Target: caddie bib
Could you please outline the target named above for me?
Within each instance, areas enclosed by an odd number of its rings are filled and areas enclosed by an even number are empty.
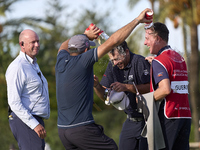
[[[165,97],[165,101],[164,112],[166,117],[169,118],[191,118],[191,113],[189,105],[188,96],[188,84],[189,84],[188,80],[187,67],[185,62],[183,58],[180,54],[175,51],[171,49],[166,49],[158,56],[154,58],[154,60],[164,67],[167,72],[168,73],[171,86],[171,93]],[[153,80],[153,76],[152,69],[151,70],[151,78],[150,85],[151,83],[150,90],[151,92],[154,91],[154,88],[152,80]]]

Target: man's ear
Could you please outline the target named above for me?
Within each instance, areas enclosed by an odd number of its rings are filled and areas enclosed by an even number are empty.
[[[161,37],[157,35],[156,37],[158,42],[159,42],[163,39]]]
[[[22,40],[20,43],[20,46],[24,46],[24,42]]]
[[[129,51],[129,49],[126,49],[125,51],[127,56],[130,54]]]

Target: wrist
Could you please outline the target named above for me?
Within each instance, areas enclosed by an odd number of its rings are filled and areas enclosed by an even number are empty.
[[[83,33],[85,34],[81,34],[87,37],[89,39],[86,33]]]
[[[109,92],[110,91],[106,88],[104,92],[104,100],[106,100]]]
[[[89,40],[93,41],[94,39],[89,37],[86,33],[82,34],[85,35]]]
[[[135,18],[134,20],[139,24],[140,23],[139,19]]]
[[[100,83],[99,82],[94,86],[92,87],[96,88]]]

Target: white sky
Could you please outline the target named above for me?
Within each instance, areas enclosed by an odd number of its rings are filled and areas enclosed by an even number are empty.
[[[148,0],[140,0],[140,2],[131,10],[127,7],[128,3],[127,5],[128,0],[95,0],[71,0],[73,1],[65,0],[61,0],[62,4],[68,6],[66,11],[73,11],[77,14],[75,15],[80,15],[81,12],[78,10],[83,10],[79,8],[85,8],[94,9],[93,4],[97,5],[97,7],[95,11],[99,13],[103,12],[109,9],[114,10],[112,11],[112,15],[111,17],[114,22],[113,24],[112,30],[115,31],[128,23],[138,16],[140,12],[146,8],[151,8],[151,6]],[[47,1],[48,0],[21,0],[23,1],[17,3],[12,6],[12,12],[10,13],[6,13],[7,17],[7,19],[16,18],[20,18],[26,16],[34,16],[39,17],[43,16]],[[169,40],[169,45],[176,50],[180,52],[183,52],[183,40],[182,33],[180,28],[176,29],[173,28],[173,24],[169,21],[167,21],[167,25],[170,31]]]

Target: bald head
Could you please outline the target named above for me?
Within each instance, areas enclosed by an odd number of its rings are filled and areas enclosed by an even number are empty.
[[[25,30],[24,30],[20,33],[19,38],[19,43],[21,47],[21,51],[23,52],[32,58],[36,58],[34,57],[38,54],[40,46],[39,42],[39,38],[37,34],[37,33],[32,30],[28,29],[27,29]]]
[[[36,35],[39,36],[35,33],[37,32],[33,32],[35,31],[28,29],[26,29],[22,31],[19,36],[19,43],[25,40],[25,38],[27,38],[32,35]]]

